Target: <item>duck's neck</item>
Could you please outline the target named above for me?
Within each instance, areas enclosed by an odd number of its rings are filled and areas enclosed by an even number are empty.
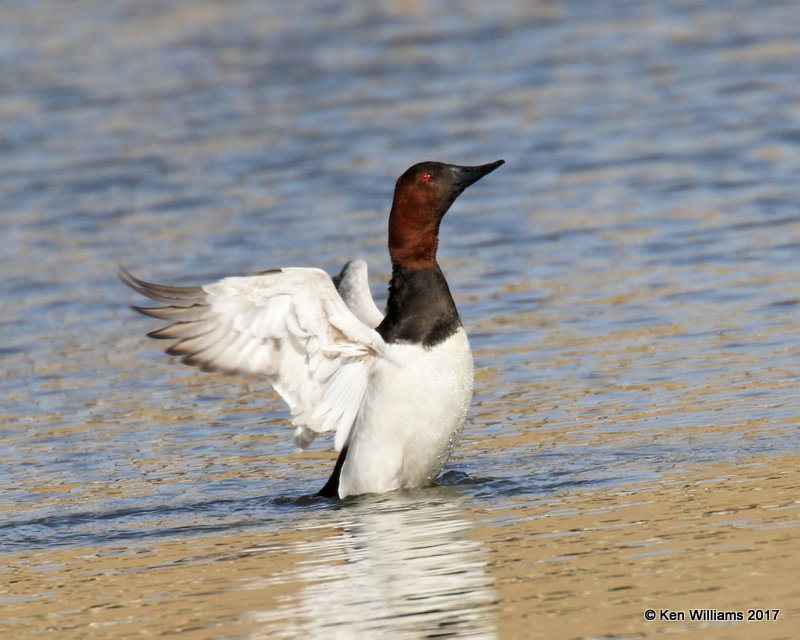
[[[389,240],[389,251],[393,265],[401,265],[410,269],[424,269],[438,267],[436,256],[438,245],[438,230],[414,229],[406,226],[394,229],[390,225]]]
[[[433,268],[437,265],[436,258],[440,222],[443,214],[435,210],[427,203],[418,201],[412,194],[396,190],[389,218],[388,247],[393,264],[413,269]]]
[[[402,343],[419,344],[425,347],[431,347],[444,341],[459,329],[462,324],[445,278],[435,258],[435,252],[432,263],[421,268],[393,260],[393,269],[385,317],[377,329],[387,343]]]

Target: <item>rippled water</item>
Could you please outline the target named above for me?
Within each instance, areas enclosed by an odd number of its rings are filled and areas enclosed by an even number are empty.
[[[723,624],[714,637],[790,637],[787,620],[800,614],[791,583],[797,569],[798,374],[800,194],[800,5],[780,2],[399,2],[17,2],[0,6],[0,221],[1,425],[0,466],[0,622],[21,638],[56,629],[65,638],[183,632],[189,637],[642,637],[667,632],[709,638],[708,624],[644,622],[646,607],[681,609],[692,592],[695,607],[782,609],[786,617],[773,624]],[[275,266],[306,265],[336,270],[351,256],[368,258],[375,297],[383,297],[389,268],[385,247],[386,219],[395,177],[419,159],[480,164],[503,156],[508,164],[462,196],[443,223],[440,257],[477,355],[476,397],[465,435],[437,489],[332,504],[309,496],[327,479],[334,455],[324,443],[302,456],[293,455],[285,408],[263,383],[195,372],[172,361],[142,336],[155,326],[128,310],[135,297],[114,278],[117,262],[156,282],[194,283]]]

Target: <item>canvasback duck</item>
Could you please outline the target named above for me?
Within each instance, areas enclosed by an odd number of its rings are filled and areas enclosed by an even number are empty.
[[[147,334],[151,337],[175,341],[166,351],[203,370],[252,375],[267,379],[289,406],[293,419],[295,445],[304,450],[319,433],[333,431],[335,449],[340,452],[332,474],[318,495],[343,498],[348,496],[431,486],[447,461],[465,421],[473,391],[473,360],[469,343],[447,283],[436,258],[440,223],[453,202],[467,187],[505,163],[499,160],[481,166],[462,166],[432,162],[415,163],[397,179],[389,220],[388,243],[392,272],[385,315],[378,310],[370,294],[365,261],[350,261],[335,278],[316,268],[281,268],[245,277],[227,277],[215,283],[196,287],[163,286],[142,281],[121,268],[119,275],[123,282],[142,294],[167,306],[132,308],[172,324]]]

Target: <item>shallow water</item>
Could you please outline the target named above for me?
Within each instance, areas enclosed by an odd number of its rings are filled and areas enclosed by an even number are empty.
[[[185,637],[653,637],[789,638],[797,617],[798,423],[800,189],[800,8],[792,3],[555,3],[430,1],[423,3],[10,2],[0,7],[0,184],[3,195],[0,271],[2,434],[0,441],[0,628],[15,636],[117,637],[181,632]],[[383,298],[389,269],[385,248],[386,218],[395,176],[419,159],[481,164],[503,156],[508,164],[462,195],[443,223],[440,257],[476,353],[476,395],[466,431],[437,489],[332,503],[309,497],[326,479],[335,457],[325,442],[294,456],[283,404],[260,382],[200,373],[173,362],[143,335],[157,326],[126,308],[138,300],[114,278],[117,262],[156,282],[194,283],[275,266],[306,265],[336,270],[351,256],[369,259],[373,292]],[[780,608],[778,622],[646,622],[644,610]]]

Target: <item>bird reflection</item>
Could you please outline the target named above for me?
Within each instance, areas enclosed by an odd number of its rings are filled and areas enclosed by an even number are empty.
[[[263,579],[266,583],[294,583],[303,585],[299,592],[289,596],[274,609],[255,613],[255,617],[263,626],[253,637],[304,637],[347,638],[360,637],[403,638],[452,637],[496,638],[495,615],[496,596],[479,541],[469,538],[470,523],[465,519],[464,503],[454,487],[440,487],[430,490],[355,499],[338,510],[319,513],[306,526],[311,529],[330,528],[335,535],[311,542],[298,542],[291,551],[309,556],[307,562]]]

